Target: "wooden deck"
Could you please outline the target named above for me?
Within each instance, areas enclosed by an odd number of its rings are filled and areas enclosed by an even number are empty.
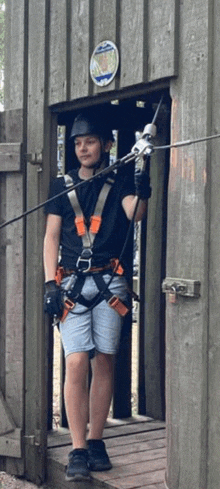
[[[60,429],[49,434],[48,439],[48,485],[54,489],[87,489],[91,488],[122,489],[165,489],[164,479],[165,475],[166,459],[166,450],[165,423],[152,420],[142,416],[122,420],[109,420],[104,431],[104,438],[107,449],[113,465],[112,470],[100,473],[96,472],[91,473],[92,478],[90,482],[66,482],[64,478],[65,474],[65,466],[67,462],[67,456],[71,448],[71,440],[67,429]]]

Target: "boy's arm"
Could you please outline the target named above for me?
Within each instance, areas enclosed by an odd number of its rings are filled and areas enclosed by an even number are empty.
[[[138,197],[134,195],[127,195],[122,201],[122,205],[128,219],[131,220],[133,217]],[[139,200],[139,202],[136,214],[135,219],[136,222],[141,220],[146,214],[147,210],[147,200]]]
[[[130,220],[133,218],[137,203],[139,197],[139,201],[135,217],[135,221],[139,221],[143,218],[147,211],[147,201],[151,195],[150,179],[149,172],[149,164],[143,172],[139,170],[135,172],[134,177],[135,191],[135,195],[126,195],[122,201],[122,205],[126,214],[128,219]]]
[[[58,261],[59,246],[60,240],[61,224],[62,220],[61,216],[52,214],[48,214],[47,218],[46,231],[44,241],[44,250],[43,248],[44,260],[45,282],[55,279]]]

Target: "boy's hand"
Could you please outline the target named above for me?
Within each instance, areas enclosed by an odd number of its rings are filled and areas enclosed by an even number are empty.
[[[151,195],[151,191],[150,182],[149,172],[147,171],[143,171],[139,170],[137,171],[136,171],[134,176],[135,186],[135,192],[138,197],[142,200],[150,199]]]
[[[57,285],[55,280],[51,280],[45,283],[44,305],[44,312],[46,312],[51,315],[55,315],[59,318],[62,317],[63,309],[64,305],[62,299],[61,288]]]

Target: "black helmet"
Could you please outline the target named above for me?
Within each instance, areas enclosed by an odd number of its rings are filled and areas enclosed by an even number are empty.
[[[70,139],[74,138],[78,136],[94,135],[98,136],[102,138],[106,141],[115,141],[111,130],[108,126],[106,121],[101,122],[99,117],[96,118],[100,120],[96,120],[94,116],[90,116],[82,114],[79,114],[75,119],[71,130]]]

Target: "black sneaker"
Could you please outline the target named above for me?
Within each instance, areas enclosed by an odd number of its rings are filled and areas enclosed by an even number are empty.
[[[96,440],[90,439],[92,440],[88,440],[88,455],[89,459],[88,461],[89,469],[92,471],[104,471],[109,470],[113,467],[109,459],[108,455],[106,451],[104,442],[101,440]]]
[[[87,449],[74,449],[69,453],[68,457],[69,461],[66,470],[66,474],[65,479],[68,481],[74,481],[89,480],[90,478],[89,470],[88,465],[88,453]]]

